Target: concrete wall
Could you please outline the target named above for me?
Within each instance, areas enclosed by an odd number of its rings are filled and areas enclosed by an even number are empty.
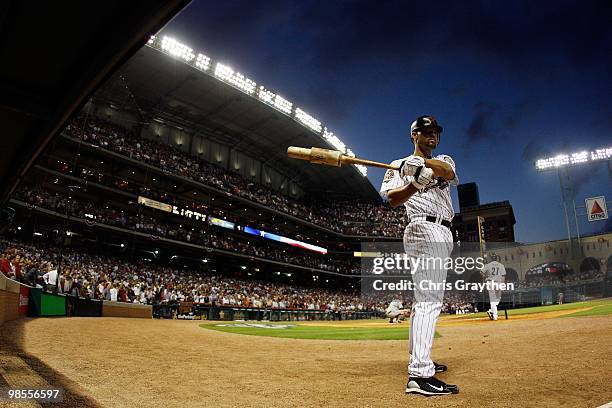
[[[83,113],[97,116],[105,119],[125,128],[136,131],[140,128],[140,119],[137,117],[125,111],[112,108],[106,104],[102,104],[94,105],[90,100],[83,109]]]
[[[116,317],[139,318],[152,318],[152,305],[145,305],[108,301],[104,301],[102,312],[102,317]]]
[[[17,319],[20,315],[18,313],[19,294],[10,292],[4,290],[0,290],[0,326],[5,322]]]
[[[20,284],[17,282],[7,278],[4,274],[0,273],[0,327],[3,323],[14,320],[22,316],[18,313]]]

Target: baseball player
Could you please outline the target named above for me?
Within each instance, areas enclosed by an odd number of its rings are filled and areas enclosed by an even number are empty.
[[[497,284],[504,283],[506,273],[504,265],[499,262],[499,258],[495,253],[490,255],[491,262],[487,263],[482,269],[482,273],[485,280]],[[488,288],[490,304],[490,309],[486,312],[491,320],[498,320],[498,312],[497,307],[501,300],[502,292],[500,288],[491,287]]]
[[[389,305],[385,311],[386,316],[390,319],[389,323],[401,323],[402,318],[410,312],[404,309],[403,303],[399,300],[395,299]]]
[[[403,241],[405,251],[409,257],[447,258],[452,250],[453,238],[450,228],[454,212],[452,205],[450,186],[458,184],[454,162],[449,155],[432,156],[432,152],[439,145],[442,128],[432,116],[420,116],[411,125],[411,138],[414,145],[414,153],[407,157],[393,161],[392,165],[399,166],[400,170],[387,170],[380,191],[382,197],[388,201],[393,208],[403,205],[406,209],[409,222],[405,229]],[[412,305],[410,324],[410,362],[408,367],[409,375],[406,393],[416,393],[426,395],[438,395],[455,394],[459,392],[458,386],[445,383],[434,376],[436,372],[446,371],[446,366],[436,364],[432,361],[431,352],[436,323],[441,310],[444,290],[424,290],[420,282],[443,282],[446,277],[446,271],[438,262],[437,267],[420,268],[412,272],[415,300]]]

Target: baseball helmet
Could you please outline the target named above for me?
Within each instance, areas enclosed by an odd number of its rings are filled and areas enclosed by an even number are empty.
[[[443,127],[439,125],[434,117],[430,115],[425,115],[423,116],[419,116],[416,120],[412,122],[411,127],[411,134],[416,131],[428,129],[438,130],[437,131],[440,135],[443,131]],[[414,138],[413,141],[414,143]]]
[[[425,115],[417,118],[411,125],[411,133],[416,130],[431,129],[435,129],[441,134],[443,130],[442,126],[439,125],[434,117],[430,115]]]

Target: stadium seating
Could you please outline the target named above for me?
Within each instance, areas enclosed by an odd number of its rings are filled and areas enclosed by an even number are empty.
[[[81,115],[65,128],[65,134],[74,137],[120,154],[149,164],[171,173],[189,178],[275,209],[347,235],[402,237],[403,227],[406,223],[404,211],[380,204],[348,202],[333,202],[321,204],[300,202],[278,193],[265,186],[256,184],[238,175],[168,145],[151,140],[137,137],[133,132],[98,117]]]

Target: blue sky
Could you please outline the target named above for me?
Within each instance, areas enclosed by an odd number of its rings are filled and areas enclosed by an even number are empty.
[[[612,145],[612,3],[608,1],[477,2],[351,1],[241,1],[209,2],[196,0],[162,31],[225,63],[307,110],[335,132],[360,157],[387,162],[411,153],[409,125],[416,116],[432,113],[445,128],[438,151],[454,156],[461,182],[477,182],[482,202],[510,200],[517,219],[515,230],[518,241],[533,242],[566,237],[557,173],[537,173],[532,162],[538,156]],[[585,197],[605,195],[612,200],[612,177],[606,163],[573,170],[577,205],[584,205]],[[612,222],[587,222],[584,216],[580,224],[582,234],[612,229]],[[371,169],[368,177],[378,188],[383,172]]]

